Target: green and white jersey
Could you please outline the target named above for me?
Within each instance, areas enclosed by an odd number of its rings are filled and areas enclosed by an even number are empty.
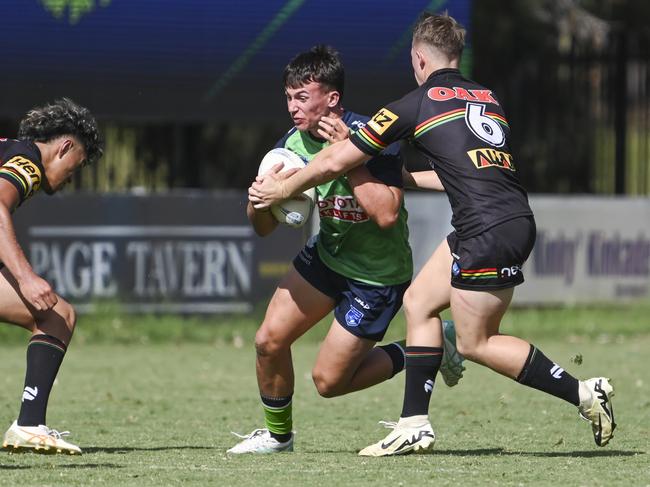
[[[402,202],[398,222],[389,229],[381,229],[371,220],[357,201],[346,176],[341,176],[336,180],[317,186],[320,227],[317,242],[319,257],[331,269],[347,278],[373,285],[384,286],[400,284],[410,280],[413,272],[411,251],[408,239],[407,212]],[[366,164],[371,174],[376,178],[389,186],[403,187],[399,146],[389,147]],[[320,151],[329,144],[325,141],[314,137],[308,132],[302,132],[293,128],[275,146],[290,149],[308,162]],[[342,119],[353,132],[363,127],[369,118],[346,110]]]

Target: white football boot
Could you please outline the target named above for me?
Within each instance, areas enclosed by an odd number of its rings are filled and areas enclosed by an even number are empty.
[[[393,431],[381,441],[362,449],[359,453],[360,456],[370,456],[374,457],[385,456],[400,455],[415,452],[424,452],[432,449],[435,441],[435,434],[433,431],[427,415],[420,415],[404,418],[400,418],[398,422],[379,422]]]
[[[580,416],[591,423],[592,430],[595,442],[599,446],[605,446],[613,436],[613,433],[616,426],[611,398],[615,394],[608,378],[598,377],[579,382],[579,400],[580,398],[579,412]]]
[[[446,385],[450,387],[456,386],[463,376],[463,372],[466,368],[462,365],[465,358],[456,350],[456,335],[454,321],[442,321],[443,341],[443,348],[444,350],[441,365],[439,370]]]
[[[281,452],[286,451],[292,453],[295,433],[293,433],[288,441],[282,443],[272,437],[268,429],[257,429],[248,435],[241,435],[233,432],[233,434],[243,440],[227,451],[227,453],[239,454],[248,453],[256,453],[261,454]]]
[[[5,433],[2,444],[3,448],[16,452],[20,451],[29,450],[39,453],[58,453],[81,454],[81,449],[77,446],[64,440],[62,437],[71,434],[67,431],[59,432],[44,425],[34,426],[19,426],[15,420],[10,428]]]

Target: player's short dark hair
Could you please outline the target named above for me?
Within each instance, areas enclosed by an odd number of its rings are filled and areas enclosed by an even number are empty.
[[[285,68],[283,79],[284,87],[297,88],[312,81],[319,83],[329,90],[338,91],[342,99],[344,88],[344,69],[338,52],[330,46],[322,45],[318,45],[313,47],[308,51],[300,53],[293,58]]]
[[[68,98],[62,98],[46,105],[34,108],[29,111],[20,123],[18,134],[19,139],[45,143],[62,136],[68,135],[73,136],[79,140],[85,149],[87,163],[96,162],[103,154],[103,142],[96,122],[89,110],[78,105]]]
[[[444,14],[433,14],[429,12],[422,12],[413,29],[413,42],[421,42],[437,49],[446,55],[450,60],[461,58],[465,42],[465,36],[466,32],[463,26],[445,12]]]

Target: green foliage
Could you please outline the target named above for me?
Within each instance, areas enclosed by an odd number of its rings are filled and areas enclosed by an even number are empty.
[[[93,11],[98,7],[107,7],[111,2],[111,0],[41,0],[41,2],[46,10],[48,10],[56,19],[65,18],[67,11],[69,24],[77,24],[83,16]]]

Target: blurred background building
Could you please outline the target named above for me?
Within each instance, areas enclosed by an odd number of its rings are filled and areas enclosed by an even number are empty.
[[[64,95],[91,109],[100,122],[108,147],[101,163],[80,172],[62,198],[38,199],[21,209],[18,230],[33,260],[64,296],[86,304],[99,297],[117,298],[151,310],[164,300],[171,310],[245,310],[256,291],[265,290],[283,273],[300,241],[285,228],[261,247],[253,236],[243,214],[246,192],[263,155],[290,127],[281,80],[284,66],[297,53],[323,42],[339,49],[346,68],[345,106],[367,115],[415,87],[409,57],[411,27],[422,10],[447,11],[468,29],[468,44],[461,69],[468,76],[491,88],[504,106],[513,134],[513,152],[520,177],[532,196],[541,231],[530,271],[542,280],[526,299],[534,303],[545,283],[552,300],[650,297],[650,4],[640,0],[358,0],[353,2],[312,0],[3,0],[0,39],[3,54],[0,72],[0,136],[15,136],[19,119],[31,107]],[[422,245],[448,230],[449,217],[445,199],[430,200],[410,207],[416,262],[430,251]],[[407,149],[407,164],[413,171],[427,166]],[[631,198],[622,202],[603,199],[614,194]],[[551,203],[536,198],[540,193],[555,195]],[[423,228],[435,228],[435,235],[417,233]],[[433,225],[425,218],[435,213],[439,221]]]
[[[462,69],[469,76],[493,89],[506,109],[513,130],[515,154],[522,179],[531,192],[558,193],[649,194],[650,74],[650,4],[641,0],[416,0],[388,1],[248,0],[226,1],[192,0],[4,0],[0,41],[4,51],[0,81],[0,133],[9,136],[15,132],[18,118],[31,106],[59,96],[68,96],[91,108],[101,121],[107,140],[107,154],[100,165],[79,175],[74,188],[105,192],[132,190],[159,191],[171,188],[247,188],[262,155],[290,127],[281,84],[282,69],[294,54],[322,42],[339,48],[347,70],[346,103],[352,110],[369,113],[415,86],[409,67],[410,28],[421,10],[447,11],[468,28],[470,41]]]

